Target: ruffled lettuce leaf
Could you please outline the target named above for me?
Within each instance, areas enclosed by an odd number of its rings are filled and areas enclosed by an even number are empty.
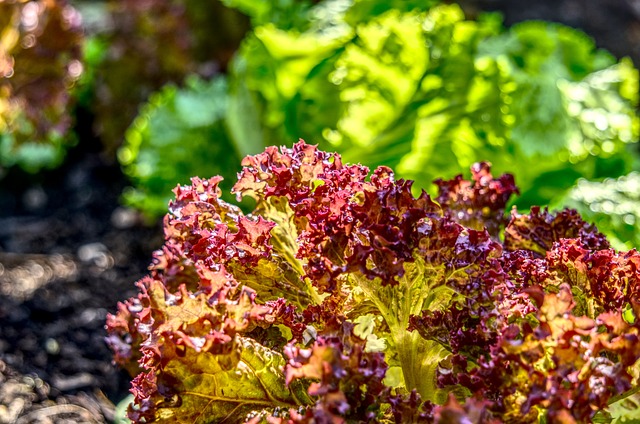
[[[596,411],[607,408],[608,401],[630,389],[635,379],[629,369],[638,359],[638,327],[627,323],[619,312],[599,314],[596,319],[572,314],[575,304],[570,285],[564,283],[557,292],[545,293],[540,286],[534,286],[525,291],[527,297],[537,308],[531,316],[537,324],[533,325],[527,320],[511,324],[505,329],[490,355],[480,358],[476,366],[472,366],[461,356],[456,357],[442,381],[446,383],[459,382],[476,395],[495,400],[490,409],[500,414],[506,422],[516,419],[526,422],[537,422],[540,415],[552,422],[591,422]]]
[[[148,306],[140,313],[140,318],[145,320],[137,325],[154,327],[142,347],[142,365],[145,371],[137,376],[133,383],[132,389],[137,407],[129,413],[134,420],[152,419],[158,422],[173,422],[188,423],[196,421],[201,417],[209,423],[228,419],[241,423],[249,412],[265,407],[294,408],[311,402],[303,385],[293,384],[286,385],[282,371],[285,361],[281,354],[252,339],[236,334],[248,332],[261,322],[269,319],[270,308],[254,304],[255,293],[249,289],[241,289],[235,294],[230,286],[215,293],[217,304],[204,294],[194,296],[184,290],[179,294],[168,294],[161,282],[149,279],[141,283]]]
[[[554,213],[534,207],[528,215],[513,212],[509,221],[504,215],[506,204],[517,189],[511,176],[492,177],[488,163],[473,166],[473,180],[437,181],[441,191],[434,201],[424,192],[412,195],[412,182],[396,178],[390,168],[380,167],[370,173],[366,166],[345,164],[341,157],[300,141],[290,148],[268,148],[261,154],[246,157],[232,192],[255,200],[255,210],[249,215],[221,199],[220,178],[193,178],[190,185],[177,187],[165,221],[165,245],[155,254],[149,276],[138,282],[139,296],[121,304],[117,314],[108,317],[109,342],[117,360],[136,376],[131,386],[136,400],[128,415],[136,422],[244,421],[285,423],[370,421],[398,422],[509,422],[519,418],[525,422],[585,422],[597,416],[621,416],[619,400],[630,399],[638,382],[640,287],[638,252],[615,252],[597,229],[569,210]]]
[[[511,219],[504,233],[504,245],[509,251],[527,250],[543,256],[552,248],[554,243],[558,242],[562,239],[579,239],[587,248],[595,250],[605,249],[610,247],[608,240],[594,225],[586,222],[575,210],[567,209],[551,214],[548,209],[542,209],[538,207],[532,207],[529,214],[522,214],[512,211]]]

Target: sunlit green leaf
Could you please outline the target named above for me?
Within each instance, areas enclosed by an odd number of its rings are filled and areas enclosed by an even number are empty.
[[[118,153],[120,161],[125,167],[125,171],[136,184],[135,188],[124,193],[127,201],[153,217],[165,212],[168,201],[172,196],[171,190],[179,183],[186,184],[191,176],[199,175],[205,178],[219,173],[228,179],[222,184],[226,199],[233,199],[229,193],[231,181],[240,162],[240,155],[227,134],[224,121],[227,105],[227,84],[225,78],[219,77],[209,81],[192,78],[184,89],[169,85],[151,98],[127,133],[126,142]]]

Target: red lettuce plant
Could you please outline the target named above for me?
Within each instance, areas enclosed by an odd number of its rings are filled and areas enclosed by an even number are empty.
[[[28,143],[50,147],[54,150],[60,150],[67,142],[66,138],[73,122],[70,113],[73,105],[72,88],[82,74],[81,52],[83,39],[80,15],[66,0],[0,0],[0,139],[2,146],[0,161],[4,165],[11,165],[15,162],[22,162],[16,150]],[[38,169],[37,160],[31,165],[27,158],[25,166]]]
[[[505,204],[517,189],[510,174],[494,179],[487,163],[472,167],[472,180],[437,181],[440,193],[434,202],[424,191],[414,198],[410,181],[396,180],[390,168],[380,167],[370,174],[365,166],[343,164],[339,155],[326,153],[301,141],[290,148],[268,148],[264,153],[245,158],[234,193],[256,199],[255,211],[247,215],[220,199],[219,176],[205,181],[194,177],[190,186],[177,187],[165,221],[165,245],[155,253],[149,276],[138,282],[139,296],[120,304],[118,312],[107,319],[108,339],[117,361],[136,375],[131,389],[136,399],[128,414],[136,422],[256,422],[285,423],[402,422],[477,423],[510,422],[586,422],[608,405],[633,393],[637,385],[635,364],[640,355],[638,315],[638,252],[618,253],[610,249],[605,237],[570,210],[554,214],[534,207],[528,215],[512,214],[510,221],[505,220]]]

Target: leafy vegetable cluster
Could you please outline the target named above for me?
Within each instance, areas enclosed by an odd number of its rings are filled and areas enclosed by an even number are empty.
[[[167,204],[174,183],[186,183],[190,175],[198,175],[199,164],[185,164],[172,171],[148,161],[151,152],[161,158],[156,163],[170,162],[176,149],[205,155],[231,143],[234,154],[219,156],[215,163],[239,163],[239,157],[259,152],[268,145],[284,145],[299,137],[318,143],[323,148],[340,152],[345,159],[371,166],[390,165],[403,177],[415,180],[418,188],[427,188],[435,177],[449,177],[481,160],[490,160],[498,172],[516,171],[521,192],[517,205],[524,209],[536,204],[564,205],[567,191],[580,179],[593,181],[619,177],[638,168],[637,143],[639,124],[635,109],[638,103],[638,73],[628,59],[618,61],[605,51],[597,50],[593,41],[581,32],[553,23],[527,22],[505,29],[496,15],[485,15],[477,21],[466,20],[459,6],[435,2],[342,1],[261,3],[229,0],[224,3],[251,16],[253,25],[231,63],[223,96],[227,106],[222,116],[213,107],[209,118],[220,122],[225,134],[201,130],[195,138],[192,129],[174,133],[170,144],[164,137],[152,138],[132,127],[124,148],[130,173],[146,173],[151,178],[134,180],[138,196],[135,200],[150,215],[161,215],[163,208],[145,206]],[[149,133],[163,131],[159,116],[180,122],[182,112],[156,108],[153,99],[140,118],[149,121]],[[638,231],[636,226],[604,225],[602,230],[613,235],[617,247]],[[574,203],[588,219],[598,219],[586,199],[572,197]],[[183,95],[191,95],[193,88],[186,87]],[[513,163],[534,165],[513,167]]]
[[[137,375],[132,384],[135,403],[128,413],[135,422],[443,422],[580,422],[616,419],[634,414],[625,405],[635,403],[640,352],[639,253],[613,251],[605,237],[570,209],[554,214],[539,208],[505,219],[505,206],[517,189],[510,174],[494,179],[486,162],[472,166],[472,179],[438,180],[439,194],[434,201],[424,191],[414,198],[411,181],[396,179],[390,168],[380,166],[371,173],[362,165],[345,165],[339,155],[326,153],[301,141],[290,148],[269,147],[263,153],[245,158],[233,193],[256,200],[255,210],[249,215],[221,199],[220,178],[193,178],[190,186],[178,186],[164,222],[166,243],[155,255],[150,274],[138,282],[139,295],[119,305],[118,314],[108,316],[109,341],[118,362]]]

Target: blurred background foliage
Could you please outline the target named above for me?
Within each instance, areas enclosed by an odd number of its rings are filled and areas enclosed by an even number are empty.
[[[92,93],[88,107],[93,111],[95,118],[95,130],[109,154],[114,153],[122,143],[123,136],[137,114],[140,105],[163,86],[170,83],[182,85],[188,75],[195,74],[208,78],[225,71],[228,63],[248,28],[248,19],[234,10],[224,7],[219,1],[179,0],[108,0],[104,3],[91,3],[94,11],[102,5],[104,24],[94,39],[102,49],[89,64],[93,70]]]
[[[80,15],[65,1],[5,1],[0,1],[0,167],[18,165],[30,171],[36,171],[42,167],[52,167],[60,164],[64,156],[64,149],[75,141],[73,135],[69,132],[72,121],[70,113],[74,99],[74,84],[80,77],[83,66],[81,60],[83,39]]]
[[[123,198],[152,218],[164,213],[171,189],[191,176],[223,175],[229,188],[243,156],[261,151],[267,145],[290,145],[299,138],[341,153],[347,162],[392,166],[400,177],[416,180],[415,187],[431,190],[431,181],[438,177],[450,178],[479,160],[492,161],[494,173],[512,172],[522,192],[515,205],[524,209],[535,204],[574,207],[611,236],[619,249],[640,245],[638,155],[638,72],[629,58],[617,59],[582,32],[557,23],[533,21],[506,27],[497,13],[479,13],[469,20],[458,3],[437,1],[327,0],[233,0],[213,1],[179,0],[133,0],[75,1],[84,21],[85,34],[82,42],[73,10],[65,1],[0,1],[0,6],[21,19],[0,11],[0,156],[4,167],[17,163],[35,171],[45,162],[37,154],[14,149],[26,140],[59,152],[75,138],[68,127],[76,115],[88,119],[75,125],[91,126],[106,156],[118,158],[132,183]],[[42,67],[33,61],[33,46],[15,39],[30,35],[24,10],[33,3],[41,10],[59,10],[65,25],[46,26],[42,17],[36,34],[57,33],[55,49],[55,60]],[[37,87],[36,93],[59,93],[32,99],[25,94],[24,86]],[[38,106],[42,99],[51,101],[56,114]],[[24,66],[19,79],[6,70]],[[54,81],[47,85],[37,73],[44,72]],[[82,46],[83,64],[77,60]]]
[[[164,194],[189,175],[223,175],[231,177],[238,171],[241,157],[228,134],[224,121],[227,105],[227,84],[225,76],[217,76],[207,81],[195,76],[190,76],[181,89],[172,84],[165,86],[151,97],[126,133],[126,147],[120,149],[118,157],[126,173],[137,184],[124,192],[126,202],[148,213],[161,214],[166,213],[168,200]],[[229,177],[220,184],[225,200],[234,201],[230,191],[235,179]]]

